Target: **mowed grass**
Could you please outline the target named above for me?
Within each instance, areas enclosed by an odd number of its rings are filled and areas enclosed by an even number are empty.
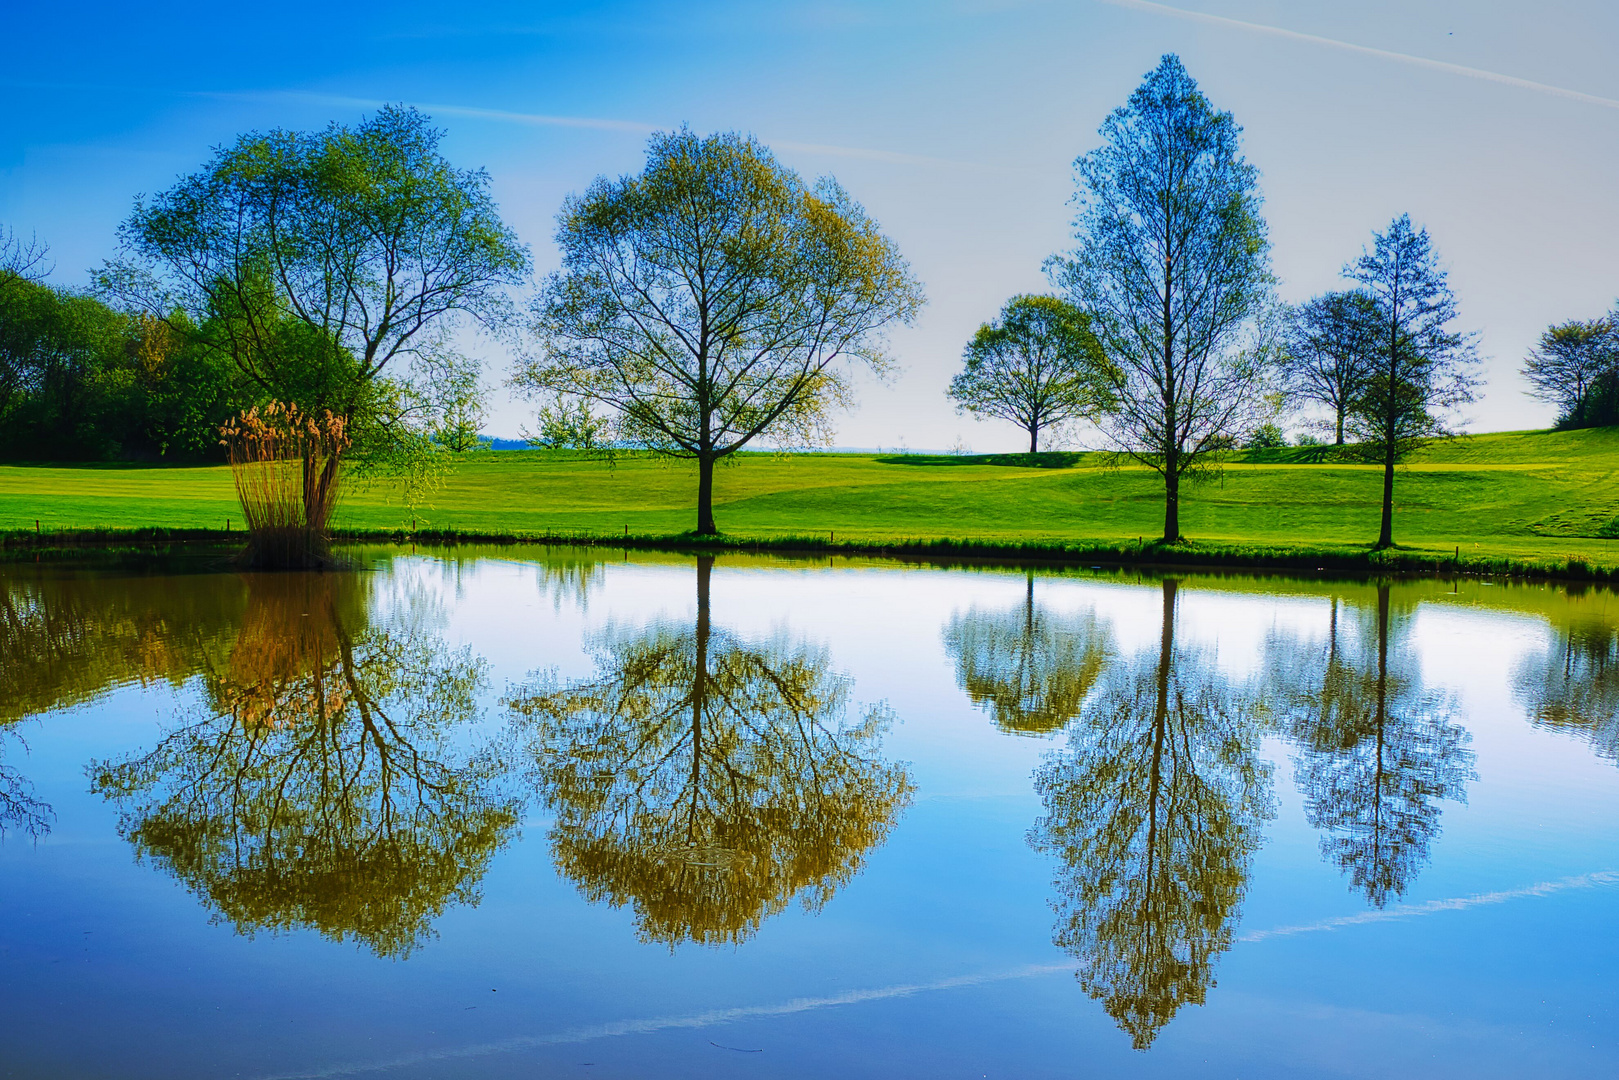
[[[821,537],[842,540],[1127,541],[1158,536],[1162,526],[1162,482],[1142,467],[1107,467],[1097,455],[1062,470],[962,462],[958,459],[749,454],[716,472],[716,517],[723,532],[737,538]],[[1430,448],[1400,467],[1396,489],[1395,541],[1413,551],[1513,558],[1580,559],[1603,567],[1619,563],[1619,540],[1607,538],[1619,513],[1619,428],[1567,433],[1537,432],[1482,435]],[[636,457],[604,462],[563,452],[524,451],[468,454],[413,520],[417,529],[511,536],[673,536],[694,526],[695,470],[688,465]],[[1183,489],[1182,532],[1196,541],[1301,548],[1367,545],[1376,537],[1382,480],[1379,467],[1319,460],[1322,451],[1293,449],[1240,455],[1213,479]],[[209,528],[242,527],[226,467],[0,467],[0,530],[119,528]],[[336,523],[341,530],[392,530],[412,527],[412,515],[388,484],[350,485]]]

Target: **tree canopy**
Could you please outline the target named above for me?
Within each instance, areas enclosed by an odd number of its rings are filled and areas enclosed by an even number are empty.
[[[1102,145],[1075,161],[1079,180],[1076,250],[1048,261],[1048,271],[1088,315],[1108,361],[1114,407],[1101,425],[1119,447],[1161,474],[1165,484],[1164,542],[1179,541],[1180,480],[1265,418],[1262,315],[1270,299],[1269,245],[1255,170],[1240,154],[1240,128],[1230,113],[1215,111],[1175,55],[1166,55],[1144,83],[1101,125]]]
[[[643,173],[614,180],[599,177],[582,196],[570,196],[559,215],[556,237],[563,268],[548,279],[532,308],[537,353],[520,364],[512,382],[528,393],[594,401],[611,409],[621,442],[697,462],[697,533],[713,534],[713,466],[760,437],[791,445],[824,440],[831,409],[849,401],[851,366],[886,371],[885,329],[911,321],[923,303],[922,289],[894,244],[833,179],[807,184],[754,139],[730,133],[701,137],[685,129],[652,137]]]
[[[1522,372],[1533,388],[1532,395],[1559,407],[1558,427],[1579,428],[1619,424],[1619,326],[1612,315],[1603,319],[1571,320],[1547,328],[1526,360]]]
[[[1457,315],[1456,301],[1425,229],[1414,226],[1408,214],[1402,214],[1374,238],[1372,247],[1345,268],[1344,275],[1358,282],[1378,307],[1371,343],[1371,360],[1347,411],[1347,427],[1360,438],[1366,451],[1384,464],[1383,505],[1377,548],[1391,548],[1395,465],[1406,455],[1434,439],[1451,434],[1446,422],[1447,411],[1474,400],[1476,354],[1471,337],[1450,328]]]
[[[98,278],[105,291],[167,322],[177,332],[228,359],[264,398],[298,405],[308,414],[329,410],[349,423],[358,463],[421,471],[445,403],[437,391],[465,384],[452,377],[470,364],[455,348],[455,331],[467,320],[490,329],[501,326],[508,312],[506,289],[525,280],[529,256],[497,214],[485,171],[457,169],[439,152],[443,134],[415,109],[387,106],[352,128],[334,123],[322,131],[249,133],[217,152],[204,168],[150,199],[142,198],[119,231],[127,255],[103,268]]]
[[[1102,414],[1110,401],[1110,381],[1105,373],[1106,360],[1091,328],[1089,316],[1057,296],[1021,295],[1008,300],[996,321],[981,325],[965,348],[963,369],[952,378],[948,393],[962,411],[1012,422],[1028,432],[1030,453],[1038,452],[1041,433]]]
[[[1289,313],[1285,341],[1279,357],[1284,390],[1296,400],[1325,407],[1331,414],[1334,445],[1344,445],[1346,417],[1371,364],[1378,325],[1377,304],[1370,294],[1357,290],[1326,292],[1296,307]]]

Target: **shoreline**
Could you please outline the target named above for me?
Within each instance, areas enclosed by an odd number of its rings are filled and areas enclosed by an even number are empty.
[[[1602,566],[1569,556],[1521,557],[1440,553],[1397,547],[1381,551],[1355,546],[1288,546],[1190,541],[1169,545],[1156,541],[916,539],[896,538],[846,540],[801,535],[766,538],[739,536],[698,537],[692,534],[529,534],[434,530],[337,530],[331,538],[338,543],[578,547],[675,552],[689,554],[732,552],[789,556],[846,556],[930,563],[960,562],[1107,568],[1132,567],[1203,572],[1253,570],[1299,574],[1439,574],[1506,577],[1581,583],[1619,581],[1619,566]],[[246,540],[242,531],[148,528],[0,532],[0,561],[12,562],[43,555],[70,556],[77,553],[176,555],[191,547],[216,547]]]

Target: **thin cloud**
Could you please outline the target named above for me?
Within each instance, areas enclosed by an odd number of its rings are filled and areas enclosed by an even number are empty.
[[[1334,930],[1343,927],[1409,918],[1508,902],[1519,899],[1538,898],[1569,890],[1585,889],[1619,884],[1619,871],[1601,871],[1560,880],[1539,883],[1521,888],[1447,899],[1440,899],[1417,905],[1402,905],[1391,909],[1371,910],[1354,915],[1325,920],[1315,923],[1252,932],[1236,939],[1245,942],[1256,942],[1275,937]]]
[[[659,125],[615,119],[531,113],[441,103],[411,102],[428,114],[461,117],[530,126],[575,128],[648,135],[659,129]],[[799,152],[924,167],[982,171],[1002,171],[993,166],[877,149],[766,139],[769,146]],[[389,103],[383,100],[294,91],[283,91],[270,94],[215,94],[210,96],[240,98],[290,100],[339,108],[374,109]]]
[[[1402,63],[1435,71],[1467,77],[1619,110],[1619,100],[1476,68],[1363,45],[1274,26],[1173,7],[1144,0],[1096,0],[1112,6],[1154,13],[1204,24],[1244,30]]]

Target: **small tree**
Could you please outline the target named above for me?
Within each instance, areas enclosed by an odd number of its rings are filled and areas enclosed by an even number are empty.
[[[1415,228],[1405,213],[1374,238],[1373,248],[1345,268],[1344,275],[1360,283],[1376,302],[1378,317],[1372,343],[1372,360],[1347,413],[1348,425],[1384,465],[1381,526],[1375,549],[1391,548],[1395,465],[1404,457],[1434,439],[1453,435],[1444,423],[1443,412],[1474,400],[1476,351],[1471,337],[1449,329],[1456,316],[1456,303],[1425,229]]]
[[[1086,314],[1057,296],[1019,295],[1006,302],[996,322],[982,324],[964,350],[964,368],[952,379],[948,393],[958,404],[958,411],[1012,422],[1029,433],[1029,453],[1038,453],[1040,433],[1074,421],[1100,415],[1110,400],[1105,360]]]
[[[1619,330],[1611,318],[1586,321],[1573,320],[1547,328],[1530,354],[1521,372],[1534,388],[1531,395],[1559,407],[1558,426],[1576,428],[1619,423]]]
[[[830,408],[848,400],[847,362],[859,362],[880,373],[888,366],[882,333],[890,323],[909,323],[924,301],[905,259],[860,207],[830,178],[808,185],[755,140],[731,133],[702,137],[685,130],[653,136],[641,175],[595,181],[583,196],[569,197],[559,216],[557,235],[563,269],[549,279],[533,307],[538,354],[521,363],[513,383],[526,391],[598,402],[613,410],[618,440],[698,463],[697,533],[716,533],[712,508],[714,464],[763,436],[786,444],[824,441]]]
[[[1352,290],[1325,293],[1300,305],[1289,314],[1285,346],[1281,354],[1281,373],[1286,391],[1296,399],[1325,406],[1333,416],[1334,445],[1343,446],[1347,412],[1371,358],[1378,323],[1377,304],[1366,292]]]
[[[431,434],[442,412],[441,389],[456,386],[464,363],[451,345],[456,326],[467,318],[486,327],[500,325],[507,310],[505,289],[524,280],[528,254],[497,215],[486,172],[455,169],[438,150],[443,135],[414,109],[387,107],[352,129],[334,124],[321,132],[251,133],[216,154],[207,166],[149,201],[142,198],[119,232],[129,256],[103,268],[102,287],[169,323],[200,345],[226,355],[266,399],[294,403],[310,414],[327,411],[343,420],[359,464],[421,478],[433,460]]]
[[[1047,269],[1088,314],[1108,360],[1114,408],[1102,426],[1120,448],[1161,474],[1165,484],[1164,542],[1180,540],[1180,481],[1266,418],[1261,352],[1244,346],[1245,331],[1258,331],[1271,289],[1266,228],[1261,213],[1256,170],[1240,155],[1240,129],[1231,114],[1215,111],[1176,57],[1169,54],[1101,128],[1104,144],[1075,162],[1082,186],[1076,223],[1079,246],[1069,257],[1051,260]]]

